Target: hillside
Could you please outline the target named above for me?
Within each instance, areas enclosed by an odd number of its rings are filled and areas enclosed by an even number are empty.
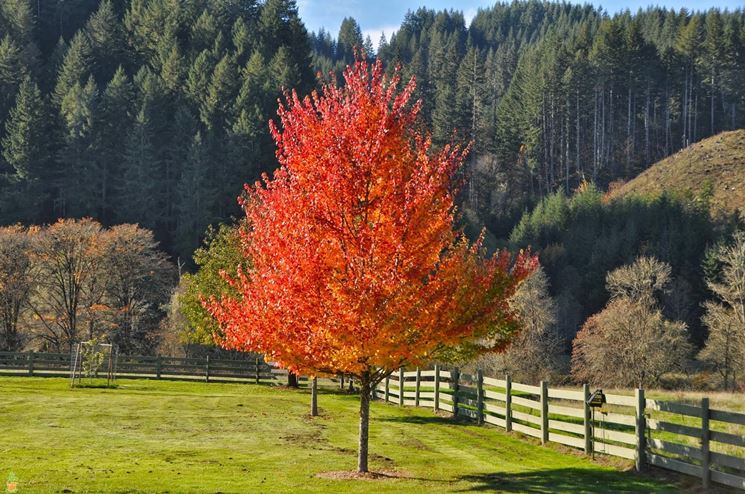
[[[690,194],[696,197],[709,197],[712,214],[729,213],[739,210],[741,214],[745,211],[745,129],[721,133],[696,143],[661,161],[652,166],[633,179],[608,193],[611,199],[635,194],[648,195],[656,195],[663,191]]]

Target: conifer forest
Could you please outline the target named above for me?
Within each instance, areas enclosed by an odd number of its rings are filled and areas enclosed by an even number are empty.
[[[611,201],[608,194],[660,161],[679,153],[683,175],[690,166],[684,150],[727,132],[745,128],[745,11],[650,8],[609,14],[597,6],[533,0],[515,0],[480,9],[469,23],[460,10],[410,10],[390,38],[369,39],[354,18],[345,18],[337,32],[307,30],[293,0],[0,0],[0,225],[49,225],[60,219],[91,219],[102,232],[121,224],[135,224],[172,288],[178,268],[189,337],[215,328],[199,304],[200,294],[220,292],[217,271],[236,267],[220,262],[220,249],[231,243],[230,227],[245,217],[238,200],[245,188],[279,166],[269,126],[285,90],[295,90],[301,98],[341,75],[356,59],[381,60],[388,75],[399,66],[403,81],[417,81],[412,100],[422,101],[418,124],[430,134],[435,151],[452,142],[471,143],[457,198],[458,223],[472,240],[483,234],[487,250],[531,248],[541,259],[536,291],[548,299],[540,321],[542,353],[555,355],[551,368],[563,375],[582,371],[575,336],[592,334],[593,315],[628,302],[685,327],[683,354],[699,355],[716,323],[712,301],[729,308],[717,290],[736,260],[743,218],[738,208],[715,212],[708,207],[712,191],[676,190],[657,195],[628,195]],[[637,299],[629,290],[645,269],[666,282]],[[173,310],[165,307],[171,289],[162,288],[149,325],[162,329],[161,319],[174,320]],[[520,365],[507,352],[498,365]],[[742,139],[738,164],[745,168]],[[149,345],[131,344],[145,352]]]

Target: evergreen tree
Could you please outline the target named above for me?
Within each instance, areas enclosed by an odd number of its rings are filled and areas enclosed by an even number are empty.
[[[103,0],[98,9],[87,22],[85,30],[90,42],[95,76],[98,81],[109,81],[118,67],[127,63],[125,48],[126,47],[123,28],[118,18],[111,0]]]
[[[4,120],[9,110],[14,102],[15,95],[26,71],[22,63],[20,55],[20,51],[16,44],[9,35],[6,35],[0,42],[0,121]]]
[[[184,74],[183,58],[178,43],[176,39],[164,39],[161,43],[158,51],[158,55],[160,70],[160,76],[166,88],[174,95],[178,94],[181,88],[183,82]]]
[[[187,75],[185,92],[187,97],[190,98],[191,102],[199,106],[203,105],[204,100],[208,90],[210,77],[214,70],[211,52],[208,50],[203,50],[195,59]]]
[[[151,127],[145,110],[140,110],[136,116],[132,127],[126,139],[123,163],[124,173],[118,188],[118,207],[116,211],[116,221],[127,223],[136,223],[146,228],[154,228],[160,219],[158,180],[153,179],[158,175],[160,164],[157,159],[153,143]]]
[[[190,38],[190,44],[195,53],[210,49],[213,45],[217,37],[219,31],[215,19],[208,10],[204,10],[191,27]]]
[[[76,84],[85,84],[91,74],[92,50],[87,36],[79,31],[73,38],[66,52],[63,62],[59,69],[56,83],[53,95],[53,101],[56,105],[61,106],[63,100]]]
[[[231,55],[226,54],[216,65],[208,86],[205,98],[200,112],[202,120],[207,129],[211,131],[223,127],[228,117],[228,112],[235,97],[238,72]]]
[[[342,21],[337,39],[336,48],[336,58],[348,64],[354,61],[354,49],[360,50],[364,48],[362,34],[360,27],[354,18],[350,17],[345,17]]]
[[[26,76],[20,85],[15,105],[5,123],[5,134],[2,140],[2,157],[10,168],[9,182],[2,189],[0,204],[0,221],[7,223],[19,221],[30,222],[38,222],[49,220],[42,207],[48,198],[48,184],[50,176],[50,154],[48,132],[48,113],[37,84],[31,80],[30,76]]]
[[[212,202],[215,196],[214,190],[210,188],[209,160],[200,132],[194,135],[188,150],[188,154],[182,170],[177,189],[177,198],[176,246],[179,253],[186,255],[192,252],[199,246],[202,233],[214,218],[212,214],[214,206]]]
[[[60,114],[63,124],[63,145],[58,154],[60,173],[57,183],[59,188],[58,208],[62,216],[78,217],[89,216],[100,216],[104,207],[99,201],[100,195],[97,183],[101,175],[97,167],[98,162],[96,158],[98,152],[94,135],[94,116],[96,111],[97,87],[91,76],[85,85],[76,82],[62,100]]]
[[[90,178],[97,183],[98,213],[103,224],[110,224],[114,216],[115,205],[112,200],[116,193],[116,184],[122,180],[124,171],[122,167],[124,152],[122,145],[122,137],[127,135],[133,120],[131,104],[135,97],[134,89],[123,68],[119,67],[101,95],[95,120],[97,154],[96,155],[98,175]]]

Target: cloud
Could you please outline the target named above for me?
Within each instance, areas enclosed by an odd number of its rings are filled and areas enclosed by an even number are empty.
[[[362,30],[362,35],[364,40],[369,34],[372,43],[374,48],[377,50],[381,34],[385,34],[387,40],[390,41],[391,35],[399,29],[400,25],[391,24],[391,25],[378,26],[378,27],[367,29]]]
[[[465,26],[468,28],[470,25],[472,21],[478,12],[478,8],[470,8],[463,10],[463,14],[465,22]]]

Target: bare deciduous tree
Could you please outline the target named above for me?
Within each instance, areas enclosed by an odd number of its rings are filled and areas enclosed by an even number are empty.
[[[721,279],[708,279],[707,284],[717,297],[718,301],[710,301],[705,304],[706,312],[702,320],[709,330],[709,335],[704,348],[699,354],[699,358],[708,364],[720,374],[725,389],[735,389],[738,377],[745,373],[745,233],[737,232],[731,245],[719,247],[716,257],[722,267]]]
[[[159,322],[175,281],[175,270],[164,254],[160,252],[151,232],[134,225],[118,225],[107,231],[92,219],[62,220],[38,232],[31,248],[31,260],[36,286],[30,298],[30,306],[34,314],[27,322],[35,338],[42,341],[41,347],[64,351],[77,341],[105,337],[126,352],[152,352],[156,347],[154,339],[159,330]]]
[[[657,304],[657,296],[663,294],[671,280],[669,265],[652,258],[642,257],[632,264],[615,270],[607,276],[607,286],[612,298],[603,310],[587,320],[574,341],[572,357],[572,375],[578,381],[600,383],[606,386],[632,386],[644,387],[657,384],[664,374],[684,367],[691,349],[685,323],[667,320]]]
[[[566,374],[567,360],[564,349],[564,340],[557,329],[557,305],[548,293],[548,279],[543,269],[539,268],[524,281],[510,301],[510,305],[520,318],[523,328],[513,340],[510,346],[504,353],[484,355],[473,364],[494,375],[511,374],[513,378],[522,382],[532,383],[544,380],[555,382]]]
[[[35,240],[33,251],[33,260],[37,289],[31,298],[31,304],[34,314],[32,321],[34,336],[42,340],[45,347],[61,351],[68,350],[80,337],[81,328],[87,326],[89,339],[97,336],[90,320],[86,321],[84,314],[97,304],[100,284],[96,281],[100,271],[100,264],[103,260],[100,238],[102,229],[100,224],[90,219],[81,220],[62,220],[40,231]]]
[[[30,246],[35,230],[31,230],[18,226],[0,227],[0,332],[0,349],[12,351],[17,350],[22,346],[21,336],[18,330],[18,323],[22,315],[28,308],[29,298],[34,285],[30,255]]]
[[[111,338],[112,342],[117,343],[123,352],[146,352],[158,343],[154,341],[159,331],[159,321],[166,312],[162,308],[168,301],[176,281],[176,273],[173,265],[167,259],[165,254],[158,250],[158,245],[151,232],[136,225],[125,224],[112,227],[106,234],[108,247],[105,254],[106,286],[105,304],[110,308]]]

